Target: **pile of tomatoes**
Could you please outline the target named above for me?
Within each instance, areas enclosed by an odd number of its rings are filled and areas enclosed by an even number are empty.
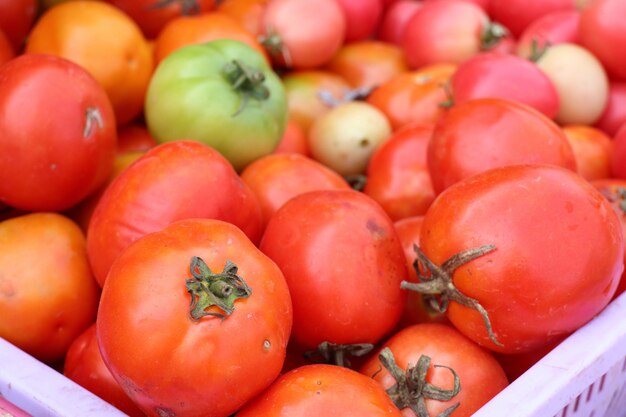
[[[617,0],[77,0],[0,0],[0,336],[132,416],[186,417],[351,415],[358,416],[470,416],[573,331],[588,323],[624,290],[626,191],[626,1]]]

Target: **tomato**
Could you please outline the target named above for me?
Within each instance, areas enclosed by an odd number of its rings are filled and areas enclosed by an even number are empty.
[[[375,150],[388,139],[391,133],[391,126],[385,115],[373,105],[360,101],[353,101],[338,105],[317,119],[312,125],[308,136],[310,149],[312,157],[342,175],[356,175],[365,173],[369,159]]]
[[[521,163],[545,163],[557,165],[576,171],[576,161],[572,149],[563,132],[556,124],[542,114],[528,106],[516,102],[498,99],[476,99],[453,107],[436,125],[428,150],[428,166],[435,192],[440,193],[449,186],[463,179],[492,168]]]
[[[0,200],[14,207],[32,211],[54,211],[66,209],[77,203],[99,187],[111,172],[116,144],[116,129],[113,110],[104,90],[85,70],[69,61],[57,57],[41,55],[21,55],[0,67],[0,160]]]
[[[385,10],[382,20],[378,30],[377,37],[382,41],[401,46],[405,28],[411,18],[423,4],[423,2],[415,0],[401,0],[396,1]]]
[[[329,61],[338,50],[344,42],[346,29],[346,18],[341,8],[336,0],[271,0],[267,6],[263,18],[263,42],[277,64],[283,64],[290,68],[299,69],[311,69],[319,67]]]
[[[407,126],[397,131],[385,142],[375,150],[367,166],[367,180],[363,192],[377,201],[394,221],[404,218],[424,214],[435,197],[427,165],[427,150],[434,126],[417,124]]]
[[[610,171],[611,155],[613,150],[611,140],[612,139],[598,129],[585,125],[569,125],[562,128],[572,148],[576,160],[577,172],[584,178],[590,181],[598,179],[609,178],[611,174]]]
[[[252,190],[259,200],[265,224],[281,206],[291,198],[309,191],[329,189],[350,189],[350,186],[343,177],[318,162],[298,154],[275,154],[261,158],[248,166],[241,174],[241,178]]]
[[[325,93],[337,98],[341,97],[350,90],[350,85],[340,76],[329,71],[297,71],[289,73],[283,77],[283,83],[286,91],[288,102],[289,114],[300,126],[306,133],[314,121],[323,114],[330,110],[331,106],[320,98],[320,93]]]
[[[376,30],[382,15],[383,9],[382,0],[336,0],[345,14],[346,19],[345,42],[350,42],[361,41],[370,38]]]
[[[449,100],[445,87],[456,70],[457,66],[445,64],[438,64],[422,68],[419,70],[396,76],[373,91],[367,99],[367,102],[379,108],[388,118],[394,130],[410,123],[433,123],[447,110],[441,105]]]
[[[626,40],[626,28],[623,24],[621,17],[626,15],[626,3],[621,0],[597,0],[590,3],[581,13],[579,34],[581,44],[592,52],[600,61],[612,79],[626,81],[626,59],[622,53]]]
[[[292,322],[292,310],[288,289],[282,274],[276,265],[258,250],[239,228],[226,222],[208,219],[189,219],[173,223],[158,232],[147,235],[133,243],[115,262],[103,289],[97,320],[97,337],[104,361],[124,390],[148,416],[175,415],[179,417],[207,415],[227,417],[266,388],[278,375],[283,363]]]
[[[339,344],[375,343],[391,330],[399,319],[404,307],[406,292],[400,289],[400,282],[407,277],[404,253],[391,221],[377,203],[361,193],[351,190],[313,191],[294,197],[279,208],[269,222],[260,244],[260,249],[274,261],[284,273],[292,297],[294,312],[293,341],[304,348],[313,349],[324,341]]]
[[[493,20],[502,24],[516,37],[520,36],[529,25],[546,14],[557,11],[568,11],[575,10],[575,0],[490,0],[488,10],[490,15]]]
[[[270,0],[226,0],[219,2],[217,9],[217,11],[228,15],[238,22],[251,34],[255,36],[261,35],[263,31],[263,16],[266,7]]]
[[[142,110],[145,93],[153,70],[153,60],[150,46],[133,20],[118,9],[106,3],[81,1],[63,3],[48,10],[37,22],[30,33],[26,45],[26,52],[56,55],[76,63],[86,69],[105,89],[113,106],[118,126],[127,123],[139,116]]]
[[[13,47],[4,33],[0,28],[0,65],[8,61],[13,58],[14,58],[15,54]]]
[[[274,154],[283,153],[297,153],[308,157],[310,154],[307,137],[304,131],[294,119],[289,119],[286,126],[284,134],[274,152]]]
[[[551,12],[533,21],[521,34],[517,44],[516,52],[518,56],[532,59],[537,57],[545,47],[562,43],[578,43],[578,33],[580,17],[580,13],[577,9]]]
[[[96,279],[103,285],[112,263],[131,243],[146,234],[158,231],[174,221],[189,218],[212,218],[231,222],[240,228],[255,242],[259,240],[261,232],[261,211],[255,196],[236,174],[231,165],[215,150],[205,145],[190,141],[177,141],[155,147],[146,153],[125,170],[111,183],[102,196],[92,216],[87,235],[87,245],[90,259]]]
[[[482,98],[500,98],[519,102],[531,106],[545,115],[549,118],[555,118],[559,109],[559,97],[556,89],[549,78],[532,62],[509,54],[487,52],[479,54],[459,65],[457,70],[452,77],[451,86],[455,104],[461,104],[473,99]]]
[[[142,417],[146,416],[137,407],[123,390],[120,385],[113,377],[103,360],[99,348],[96,335],[96,327],[95,322],[71,343],[64,362],[63,373],[66,377],[75,382],[131,417]]]
[[[538,362],[563,341],[566,337],[561,337],[555,341],[538,349],[518,354],[503,354],[495,353],[494,355],[504,370],[507,376],[511,382],[515,380]]]
[[[242,42],[254,49],[269,61],[263,46],[257,41],[255,37],[236,21],[224,13],[214,12],[193,16],[180,16],[170,21],[162,30],[156,39],[155,46],[155,57],[158,64],[160,62],[174,51],[188,45],[195,44],[201,44],[218,39],[229,39]]]
[[[469,417],[508,385],[505,373],[494,357],[488,352],[480,347],[453,328],[442,324],[418,324],[406,328],[395,334],[383,344],[377,355],[373,355],[358,371],[371,377],[388,390],[398,382],[386,366],[391,366],[394,372],[401,372],[402,376],[411,368],[424,369],[424,374],[416,373],[409,383],[412,387],[420,386],[420,381],[454,393],[455,373],[460,383],[460,390],[448,400],[437,400],[422,396],[424,400],[428,415],[437,415],[458,404],[452,415],[459,417]],[[399,397],[396,403],[402,410],[405,417],[417,417],[418,399],[410,395],[414,401],[404,405]],[[401,387],[397,385],[398,395],[404,394]]]
[[[483,49],[487,49],[498,43],[498,40],[507,33],[499,27],[491,24],[485,11],[479,6],[470,2],[458,0],[425,2],[417,11],[407,23],[404,34],[402,44],[409,67],[415,69],[425,66],[439,63],[458,64],[468,59]]]
[[[607,76],[599,61],[586,49],[574,44],[563,43],[547,48],[536,62],[540,69],[545,73],[555,86],[559,97],[560,108],[555,119],[559,124],[593,124],[599,119],[606,107],[608,99],[608,92],[609,86]]]
[[[131,124],[118,129],[118,140],[117,153],[122,154],[130,152],[144,152],[156,146],[157,144],[155,140],[143,124]]]
[[[316,364],[297,368],[282,376],[267,389],[264,394],[246,406],[238,413],[236,417],[269,417],[320,416],[340,415],[346,417],[402,417],[401,413],[395,406],[385,391],[372,379],[349,369],[330,365]]]
[[[344,45],[327,65],[326,68],[340,75],[354,88],[370,88],[375,87],[388,81],[398,75],[407,71],[407,67],[402,51],[399,47],[384,42],[376,41],[361,41]]]
[[[180,16],[196,15],[210,11],[214,6],[215,0],[172,0],[168,1],[150,0],[105,0],[122,10],[132,18],[139,26],[147,38],[156,38],[159,33],[166,24],[173,19]]]
[[[32,213],[0,222],[0,268],[2,274],[0,284],[0,336],[41,361],[52,363],[62,359],[73,340],[95,320],[99,293],[98,287],[91,273],[86,253],[84,236],[76,224],[64,216],[54,213]]]
[[[612,176],[616,178],[626,179],[626,123],[618,131],[614,137],[613,142],[613,151],[611,161],[611,168]]]
[[[626,82],[610,82],[609,87],[607,103],[603,112],[599,119],[596,122],[594,126],[602,130],[608,135],[612,137],[614,136],[622,125],[626,124]]]
[[[151,133],[159,143],[178,140],[182,138],[200,141],[216,149],[229,160],[238,172],[254,160],[270,153],[276,148],[283,134],[287,120],[287,103],[284,90],[279,79],[259,53],[241,42],[225,39],[221,39],[200,45],[190,45],[177,50],[162,61],[151,80],[147,94],[145,108],[146,123]]]
[[[18,52],[22,50],[23,43],[35,20],[38,10],[38,4],[37,0],[0,0],[0,28],[6,35],[11,44],[14,51]]]
[[[605,307],[612,298],[623,270],[624,244],[620,223],[609,203],[591,184],[577,174],[558,166],[541,164],[519,164],[490,170],[459,182],[439,195],[425,216],[420,237],[423,267],[426,258],[434,265],[446,265],[438,269],[430,265],[428,269],[433,275],[424,280],[426,287],[441,285],[450,290],[441,296],[449,319],[462,333],[483,346],[502,353],[520,353],[540,348],[572,332],[589,321]],[[480,306],[485,310],[479,315]],[[492,333],[487,332],[491,323]]]

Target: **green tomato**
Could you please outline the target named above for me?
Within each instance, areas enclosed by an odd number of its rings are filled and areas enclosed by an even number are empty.
[[[146,96],[145,115],[147,125],[151,133],[159,143],[182,139],[190,139],[202,142],[216,149],[230,161],[236,170],[240,171],[251,162],[272,152],[281,140],[288,118],[286,94],[279,78],[260,54],[241,42],[223,39],[197,45],[186,46],[172,53],[160,63],[151,80]]]

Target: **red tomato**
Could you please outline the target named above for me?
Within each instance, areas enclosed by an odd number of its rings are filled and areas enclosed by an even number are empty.
[[[117,153],[122,154],[130,152],[143,152],[155,147],[157,143],[153,136],[150,133],[145,125],[139,124],[130,124],[118,129],[118,140]]]
[[[517,44],[516,52],[518,56],[525,58],[535,58],[546,46],[564,43],[578,43],[578,33],[580,17],[580,12],[577,10],[566,10],[564,11],[556,11],[548,13],[532,22],[521,34]]]
[[[441,105],[449,100],[444,86],[448,83],[452,75],[456,70],[456,65],[438,64],[422,68],[420,70],[396,76],[373,91],[367,98],[367,102],[377,107],[386,115],[394,130],[410,123],[420,123],[427,124],[434,123],[447,110]]]
[[[243,183],[227,160],[212,148],[197,142],[187,141],[174,141],[155,147],[142,156],[116,178],[104,192],[92,216],[87,235],[87,244],[89,256],[96,279],[103,285],[112,263],[133,241],[146,234],[158,231],[174,221],[189,218],[212,218],[230,222],[238,226],[254,241],[259,241],[261,230],[261,213],[259,205],[251,190]]]
[[[442,389],[453,391],[455,372],[458,377],[461,389],[451,399],[444,401],[424,398],[428,416],[438,415],[454,405],[459,404],[451,415],[458,417],[469,417],[509,384],[502,368],[493,356],[453,328],[442,324],[419,324],[402,329],[383,344],[378,354],[374,355],[360,368],[360,372],[374,379],[386,390],[396,385],[397,381],[380,359],[379,354],[383,353],[386,358],[393,358],[394,369],[404,374],[408,369],[423,366],[428,371],[421,381]],[[407,407],[402,410],[405,417],[416,417],[417,401],[412,403],[402,404],[398,408]],[[419,376],[416,372],[416,378],[411,380],[412,386],[419,386]],[[430,358],[430,363],[424,361],[423,356]]]
[[[404,33],[406,26],[411,18],[423,4],[421,1],[415,0],[400,0],[395,2],[386,9],[383,16],[382,21],[379,27],[377,36],[382,41],[401,46]]]
[[[402,415],[382,388],[370,378],[348,369],[330,365],[317,364],[297,368],[282,376],[269,387],[263,395],[247,405],[238,413],[236,417],[284,417],[307,416],[328,416],[335,415],[345,417],[401,417]]]
[[[72,342],[65,358],[63,372],[65,376],[125,413],[132,417],[145,417],[144,413],[135,405],[115,379],[105,364],[99,349],[96,334],[96,327],[95,323]]]
[[[38,4],[37,0],[0,0],[0,28],[7,36],[12,45],[14,51],[21,51],[23,46],[24,41],[35,20],[38,9]]]
[[[562,128],[572,148],[576,160],[577,172],[584,178],[590,181],[598,179],[609,178],[611,174],[610,170],[611,156],[613,151],[611,138],[598,129],[585,125],[569,125]]]
[[[624,244],[620,223],[609,203],[591,184],[577,174],[557,166],[541,164],[520,164],[490,170],[462,181],[440,194],[425,216],[420,237],[421,251],[435,265],[446,265],[440,269],[430,268],[431,276],[426,283],[445,286],[450,292],[441,296],[450,301],[446,314],[454,326],[471,339],[490,349],[504,353],[519,353],[540,348],[579,328],[601,311],[612,298],[623,270]],[[476,302],[484,308],[485,316],[480,316]],[[488,333],[487,315],[493,330],[491,337]]]
[[[77,225],[67,218],[55,213],[32,213],[0,222],[0,268],[2,275],[0,286],[0,336],[41,361],[52,363],[62,359],[73,340],[81,334],[95,319],[98,302],[99,290],[90,270],[85,247],[85,237]]]
[[[0,67],[0,159],[0,200],[13,207],[34,211],[57,211],[71,207],[102,185],[112,170],[116,144],[116,126],[112,106],[103,88],[80,66],[61,58],[45,55],[22,55]]]
[[[273,152],[274,154],[285,153],[297,153],[308,157],[310,154],[307,137],[304,131],[294,119],[289,119],[286,126],[285,131],[281,140],[276,148]]]
[[[263,43],[277,63],[285,64],[288,68],[301,69],[311,69],[319,67],[329,61],[342,45],[345,39],[346,23],[345,15],[338,3],[334,0],[271,0],[265,10],[263,21],[264,37]]]
[[[626,3],[622,0],[595,0],[582,10],[579,33],[581,44],[592,52],[602,63],[611,78],[618,80],[626,81],[626,57],[623,53],[624,45],[626,45],[626,27],[623,23],[623,18],[626,14]]]
[[[440,193],[449,186],[463,179],[492,168],[521,163],[545,163],[557,165],[576,171],[576,161],[570,145],[558,125],[537,111],[520,103],[498,99],[476,99],[453,107],[436,125],[428,150],[428,166],[435,192]]]
[[[196,15],[210,11],[214,6],[215,0],[166,1],[150,0],[105,0],[122,10],[132,18],[139,26],[147,38],[156,38],[159,33],[166,24],[173,19],[180,16]]]
[[[9,41],[9,40],[0,28],[0,65],[6,62],[15,57],[15,53],[12,46]]]
[[[616,178],[626,179],[626,124],[624,124],[621,129],[619,129],[613,140],[613,152],[611,160],[611,168],[612,176]]]
[[[406,292],[400,289],[400,283],[407,275],[403,250],[391,221],[377,203],[361,193],[350,190],[311,191],[293,198],[283,205],[269,221],[260,245],[261,250],[277,263],[285,275],[293,301],[294,313],[293,341],[308,349],[315,348],[324,341],[339,344],[375,343],[391,330],[399,319],[404,307]]]
[[[609,87],[608,100],[604,111],[599,119],[594,126],[604,131],[608,135],[612,137],[614,136],[622,125],[626,124],[626,82],[610,82]]]
[[[434,126],[417,124],[406,126],[398,131],[379,147],[375,151],[370,160],[367,169],[367,181],[363,191],[382,206],[392,220],[424,214],[435,197],[427,165],[427,150]]]
[[[329,189],[350,189],[349,185],[343,177],[321,164],[302,155],[296,154],[275,154],[258,159],[245,168],[240,177],[252,190],[258,198],[262,211],[265,225],[277,210],[291,198],[309,191]]]
[[[97,337],[104,361],[124,390],[147,415],[156,417],[169,416],[185,417],[206,415],[224,417],[230,415],[265,389],[278,375],[283,363],[292,322],[292,311],[288,288],[281,272],[273,262],[259,251],[240,229],[230,223],[208,219],[190,219],[172,223],[160,231],[145,236],[128,247],[114,264],[103,289],[97,320]]]
[[[455,104],[461,104],[473,99],[482,98],[500,98],[519,102],[531,106],[545,115],[549,118],[555,118],[559,109],[559,96],[551,80],[532,62],[509,54],[488,52],[479,54],[460,65],[452,77],[451,84]]]
[[[503,368],[510,382],[515,380],[533,366],[563,341],[565,338],[563,337],[551,343],[538,349],[518,354],[503,354],[495,353],[495,357]]]
[[[223,0],[225,1],[220,1],[217,9],[219,12],[227,14],[238,22],[251,34],[255,36],[261,35],[263,31],[263,16],[266,7],[270,0]]]
[[[558,11],[575,9],[575,0],[490,0],[488,11],[493,20],[503,25],[516,37],[520,36],[528,26],[539,18],[551,12]]]
[[[336,0],[343,11],[346,18],[345,41],[348,42],[360,41],[369,38],[375,31],[380,21],[383,10],[382,0]]]

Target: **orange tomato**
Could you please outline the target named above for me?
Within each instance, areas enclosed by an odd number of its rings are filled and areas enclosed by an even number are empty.
[[[250,33],[255,36],[261,35],[263,31],[262,24],[262,18],[266,7],[270,0],[225,0],[218,6],[217,10],[228,15],[237,21]]]
[[[398,75],[408,70],[402,49],[395,45],[378,41],[362,41],[344,45],[329,63],[327,69],[340,75],[354,88],[364,88],[377,86],[386,82]]]
[[[262,55],[269,61],[266,51],[260,43],[248,31],[235,20],[224,13],[214,12],[195,16],[182,16],[174,19],[167,24],[160,33],[155,44],[155,58],[158,63],[177,49],[192,44],[198,44],[220,39],[232,39],[245,43],[254,49]]]
[[[611,174],[610,164],[611,166],[612,143],[611,138],[599,129],[585,125],[569,125],[562,128],[572,148],[576,160],[577,172],[584,178],[590,181],[594,180],[610,178]]]
[[[293,120],[289,120],[287,124],[282,138],[274,152],[274,154],[285,153],[297,153],[306,156],[310,156],[310,151],[307,137],[305,133],[298,123]]]
[[[74,1],[58,5],[45,12],[31,32],[26,45],[26,52],[49,54],[62,57],[81,65],[104,87],[113,106],[118,125],[124,124],[136,118],[142,111],[145,94],[154,67],[150,46],[133,20],[118,9],[106,3],[87,1]]]
[[[146,151],[156,146],[157,142],[144,125],[138,124],[133,124],[122,127],[118,131],[118,142],[117,151],[118,155],[130,152],[141,152]]]

